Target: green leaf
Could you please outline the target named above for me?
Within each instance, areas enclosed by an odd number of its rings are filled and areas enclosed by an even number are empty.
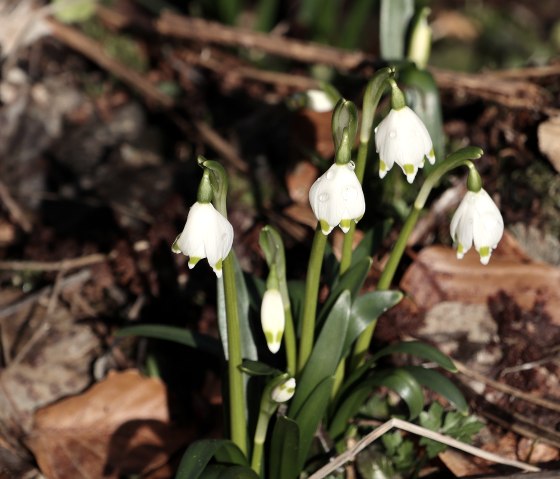
[[[130,336],[141,336],[150,338],[167,340],[182,344],[217,356],[221,356],[221,348],[218,340],[210,336],[191,331],[182,328],[166,325],[152,324],[139,325],[126,327],[120,330],[115,335],[119,337]]]
[[[441,352],[437,349],[425,343],[418,341],[408,341],[406,342],[400,342],[383,348],[372,356],[372,360],[375,361],[381,357],[395,353],[403,353],[418,357],[425,360],[434,362],[443,368],[451,372],[457,372],[457,369],[449,357]]]
[[[367,383],[376,386],[384,386],[396,392],[407,405],[409,410],[409,419],[413,419],[417,417],[423,409],[424,401],[423,393],[421,387],[414,377],[406,371],[399,368],[377,373],[367,380]]]
[[[301,314],[304,302],[305,294],[305,282],[298,280],[293,280],[288,282],[288,287],[290,302],[292,309],[292,314],[295,322],[294,326],[297,336],[299,337],[301,330],[301,324],[297,321],[301,318]]]
[[[243,359],[240,369],[244,372],[252,376],[275,376],[281,374],[281,371],[266,364],[262,362],[253,360]]]
[[[454,383],[437,371],[419,366],[407,366],[403,368],[408,372],[423,386],[430,389],[444,397],[458,409],[462,414],[466,414],[468,410],[468,405],[462,393]]]
[[[248,467],[240,466],[233,466],[227,468],[220,474],[219,479],[259,479],[258,475],[255,471]]]
[[[300,434],[299,439],[298,469],[302,469],[310,449],[314,437],[320,422],[326,411],[334,382],[334,377],[328,377],[318,384],[316,388],[308,395],[307,399],[293,419],[298,425]]]
[[[235,280],[237,291],[237,299],[239,316],[242,358],[258,360],[257,347],[251,329],[249,322],[249,296],[243,273],[236,256],[234,254],[235,276]],[[218,324],[225,357],[228,358],[227,349],[227,322],[225,308],[225,301],[223,283],[223,277],[218,280]]]
[[[318,317],[318,324],[320,327],[333,305],[344,290],[349,290],[352,298],[355,298],[362,287],[364,283],[372,263],[372,259],[368,257],[361,260],[347,270],[340,278],[333,287],[328,298],[322,308]]]
[[[372,291],[359,296],[355,299],[352,305],[348,329],[344,343],[343,352],[343,357],[347,356],[353,343],[368,326],[378,319],[380,315],[400,302],[403,296],[402,292],[394,291]]]
[[[407,31],[409,23],[414,13],[414,0],[381,0],[380,25],[380,43],[381,57],[385,60],[402,60],[405,55],[405,44]]]
[[[300,471],[298,462],[299,452],[299,428],[296,422],[285,416],[280,416],[277,420],[273,431],[270,452],[270,464],[268,477],[271,479],[295,479],[298,475]]]
[[[206,468],[207,465],[214,456],[221,462],[225,462],[231,464],[244,466],[248,465],[247,460],[241,450],[232,442],[228,440],[218,439],[211,439],[209,440],[202,440],[194,442],[187,450],[183,456],[177,471],[176,479],[198,479]]]
[[[413,65],[411,65],[399,71],[399,81],[403,84],[408,106],[414,110],[422,120],[429,132],[433,145],[437,160],[444,158],[445,150],[445,136],[443,130],[442,108],[440,98],[440,93],[436,83],[431,73],[426,70],[420,70]],[[427,164],[426,167],[432,166]]]
[[[325,378],[333,376],[341,358],[343,342],[341,338],[346,336],[351,306],[350,291],[343,291],[331,311],[324,325],[298,381],[295,394],[290,406],[289,417],[296,417],[304,403],[316,388]]]
[[[406,371],[402,369],[392,369],[386,371],[374,372],[372,376],[357,382],[355,387],[346,393],[344,397],[339,403],[329,426],[329,433],[335,439],[340,438],[347,428],[348,422],[352,417],[356,415],[360,408],[365,402],[367,398],[376,387],[384,386],[396,392],[407,405],[409,410],[409,418],[413,419],[419,415],[423,408],[424,400],[421,387],[414,377]]]

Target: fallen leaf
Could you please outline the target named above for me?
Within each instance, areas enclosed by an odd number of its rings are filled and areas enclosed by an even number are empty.
[[[108,378],[92,387],[82,395],[72,397],[37,411],[34,428],[26,439],[26,443],[35,456],[42,473],[50,479],[73,479],[78,477],[84,479],[117,478],[133,474],[144,474],[159,468],[168,462],[171,455],[193,440],[194,432],[171,424],[166,388],[159,379],[142,377],[137,370],[110,374]]]
[[[541,152],[546,155],[557,172],[560,172],[560,117],[556,116],[539,124],[537,132],[538,134],[538,145]]]
[[[463,260],[457,260],[453,249],[437,246],[423,249],[405,273],[399,286],[423,309],[428,310],[437,304],[446,301],[451,301],[475,304],[482,304],[487,302],[488,297],[495,295],[501,291],[512,297],[521,308],[531,310],[537,301],[542,302],[546,313],[550,316],[552,323],[560,326],[560,291],[557,286],[560,282],[560,269],[543,263],[533,262],[523,262],[494,254],[488,266],[481,265],[477,253],[469,252]]]

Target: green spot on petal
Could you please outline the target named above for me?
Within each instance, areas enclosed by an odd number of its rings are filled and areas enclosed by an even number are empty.
[[[328,224],[328,222],[324,220],[320,220],[320,224],[322,233],[326,235],[327,235],[332,231],[332,227]]]
[[[278,331],[276,335],[276,337],[274,343],[276,344],[281,342],[282,341],[283,331]]]
[[[386,163],[382,160],[380,158],[380,163],[379,168],[381,172],[387,171],[387,167]]]
[[[339,225],[343,232],[346,233],[349,231],[351,224],[351,220],[349,219],[342,219]]]
[[[222,269],[223,260],[221,259],[217,261],[215,265],[212,267],[214,271],[221,271]]]
[[[491,248],[486,246],[480,248],[479,251],[480,256],[483,257],[490,256],[491,250],[489,249]]]
[[[201,258],[197,257],[190,257],[188,263],[189,268],[193,269],[192,268],[201,260]]]
[[[414,174],[415,170],[415,167],[411,164],[404,164],[403,167],[404,172],[408,175]]]
[[[457,249],[457,253],[462,254],[464,254],[464,248],[462,244],[460,243],[459,242]]]
[[[264,332],[267,344],[274,344],[274,336],[272,332],[270,331],[266,331]]]

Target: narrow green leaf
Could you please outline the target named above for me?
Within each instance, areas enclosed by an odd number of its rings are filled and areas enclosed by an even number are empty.
[[[343,348],[343,357],[347,356],[353,343],[366,328],[375,321],[383,313],[400,302],[403,296],[402,292],[394,291],[372,291],[359,296],[355,299],[352,305],[348,329]]]
[[[237,297],[240,328],[242,358],[258,360],[257,347],[249,323],[249,296],[243,273],[236,256],[234,254],[235,274],[235,280],[237,291]],[[227,331],[224,290],[223,285],[223,277],[218,282],[218,324],[223,348],[226,360],[228,356],[227,351]]]
[[[299,428],[296,422],[285,416],[280,416],[277,420],[273,431],[271,444],[270,455],[269,479],[295,479],[298,475],[300,471],[298,462],[299,452]]]
[[[227,468],[220,474],[219,479],[259,479],[258,474],[249,467],[239,466],[233,466]]]
[[[363,285],[372,264],[372,260],[369,256],[357,262],[347,270],[334,285],[318,316],[318,324],[320,327],[333,305],[344,290],[349,290],[352,298],[356,297]]]
[[[455,406],[457,410],[464,414],[468,413],[468,405],[462,393],[454,383],[437,371],[419,366],[407,366],[403,368],[409,373],[423,386],[434,391],[442,396]]]
[[[262,362],[258,361],[244,359],[240,368],[244,372],[252,376],[275,376],[281,374],[281,371]]]
[[[410,419],[417,417],[423,409],[424,400],[421,387],[414,377],[406,371],[402,369],[393,369],[387,371],[375,372],[369,377],[356,382],[356,386],[350,390],[346,389],[346,393],[334,411],[334,415],[329,424],[329,433],[335,440],[340,438],[346,430],[350,418],[355,416],[368,397],[376,387],[384,386],[395,391],[403,400],[408,406]]]
[[[201,474],[200,479],[220,479],[221,475],[227,468],[227,466],[221,465],[211,464],[213,465],[208,465]]]
[[[294,326],[297,335],[299,338],[301,331],[301,325],[298,321],[302,314],[301,314],[304,302],[305,292],[305,282],[298,280],[293,280],[288,282],[288,287],[290,302],[292,309],[292,314],[295,323]]]
[[[299,439],[298,469],[302,469],[309,452],[314,437],[320,422],[326,411],[334,381],[334,377],[329,377],[320,382],[317,386],[307,398],[305,402],[294,419],[298,425],[300,434]]]
[[[434,362],[443,368],[451,372],[457,372],[457,369],[449,357],[437,349],[423,342],[417,341],[409,341],[405,342],[401,342],[385,347],[373,355],[372,360],[376,360],[381,357],[395,353],[403,353],[418,357],[425,360]]]
[[[392,369],[392,370],[376,373],[367,382],[374,386],[384,386],[396,392],[407,405],[409,410],[409,418],[412,419],[416,418],[422,410],[424,405],[424,396],[420,385],[412,375],[405,370],[401,369]]]
[[[181,328],[167,325],[153,324],[145,324],[126,327],[120,330],[115,335],[119,337],[128,336],[141,336],[150,338],[167,340],[182,344],[217,356],[221,356],[221,348],[218,340],[210,336],[191,331]]]
[[[385,60],[402,60],[405,55],[405,43],[408,26],[414,12],[414,0],[381,0],[380,25],[380,43],[381,57]]]
[[[177,472],[176,479],[198,479],[205,469],[210,460],[215,456],[222,462],[245,466],[249,465],[243,453],[235,444],[228,440],[218,439],[211,439],[209,440],[202,440],[194,442],[187,450],[182,458]]]
[[[288,416],[296,417],[312,392],[316,389],[317,385],[335,373],[341,357],[343,343],[340,339],[346,336],[351,306],[350,291],[343,291],[334,305],[318,337],[310,357],[299,378],[294,397],[291,403]]]

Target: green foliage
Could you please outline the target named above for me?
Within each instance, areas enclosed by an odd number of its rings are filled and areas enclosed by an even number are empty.
[[[417,453],[413,441],[403,438],[401,431],[394,431],[384,434],[381,439],[382,443],[385,448],[387,456],[393,463],[395,470],[400,471],[411,471],[417,461]]]
[[[419,417],[420,425],[426,428],[449,436],[466,443],[471,443],[472,437],[480,431],[484,425],[473,416],[468,416],[454,411],[444,412],[443,408],[439,403],[434,402],[427,411],[422,412]],[[428,457],[432,458],[445,450],[447,446],[436,441],[423,437],[420,441],[421,445],[426,446],[426,450]]]
[[[116,336],[124,337],[125,336],[142,336],[157,339],[167,340],[182,344],[217,356],[221,356],[221,348],[218,340],[210,336],[176,327],[172,326],[155,324],[147,324],[143,325],[131,326],[123,328],[116,333]]]
[[[270,464],[268,476],[271,479],[293,479],[297,477],[300,471],[299,462],[299,445],[300,431],[297,423],[289,418],[281,415],[277,420],[273,431],[271,445]]]
[[[413,16],[414,12],[414,0],[381,0],[380,29],[380,46],[382,59],[391,60],[400,60],[404,59],[406,34],[409,23]]]
[[[187,450],[183,456],[177,472],[176,479],[197,479],[201,477],[209,462],[214,458],[220,463],[229,465],[248,466],[247,460],[241,450],[229,440],[219,439],[211,439],[198,441],[192,444]],[[250,476],[237,476],[250,478],[257,477],[256,475]]]

